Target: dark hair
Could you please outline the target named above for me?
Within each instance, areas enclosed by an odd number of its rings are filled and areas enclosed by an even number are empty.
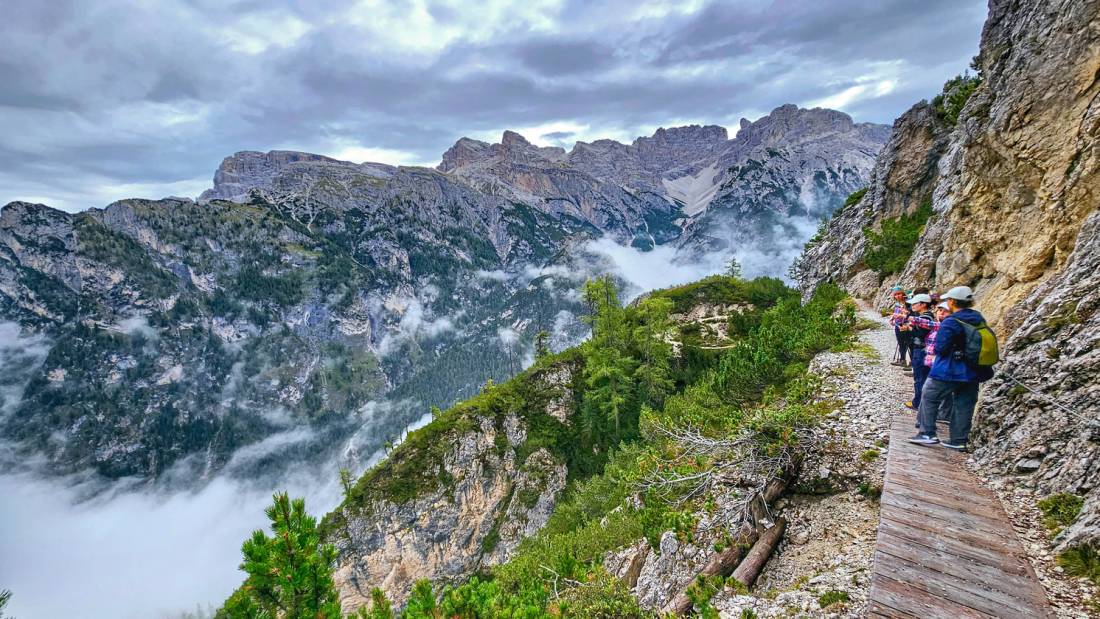
[[[962,309],[971,308],[974,304],[973,300],[968,301],[964,300],[953,299],[958,307]]]
[[[918,287],[913,290],[913,295],[920,294],[929,294],[931,290],[927,287]]]

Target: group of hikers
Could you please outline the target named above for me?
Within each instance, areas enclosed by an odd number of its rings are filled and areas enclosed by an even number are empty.
[[[982,315],[974,309],[974,293],[968,286],[956,286],[940,296],[926,288],[916,288],[909,293],[899,285],[890,290],[895,303],[888,322],[894,327],[898,347],[892,364],[912,373],[914,388],[912,400],[905,405],[917,413],[916,426],[918,433],[908,440],[913,443],[926,446],[939,445],[961,451],[966,451],[980,384],[993,376],[992,365],[998,361],[997,341]],[[941,441],[937,435],[937,421],[947,421],[950,428],[950,438]]]

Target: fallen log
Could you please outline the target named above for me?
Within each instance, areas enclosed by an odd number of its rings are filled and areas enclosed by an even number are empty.
[[[711,557],[695,578],[662,609],[663,613],[683,616],[691,610],[693,604],[688,594],[693,583],[701,577],[706,577],[719,575],[726,576],[744,559],[748,547],[754,547],[759,535],[757,529],[746,525],[731,545],[715,555]]]
[[[747,587],[751,587],[757,578],[784,534],[787,523],[785,518],[779,516],[771,528],[766,530],[758,539],[751,549],[734,571],[732,577]]]
[[[686,615],[691,609],[693,604],[688,594],[691,587],[699,578],[719,575],[727,576],[746,559],[747,548],[751,547],[755,550],[760,534],[760,525],[769,518],[770,510],[769,506],[782,494],[797,475],[801,465],[801,456],[796,456],[781,476],[770,481],[761,494],[757,495],[746,508],[747,515],[751,523],[745,523],[741,528],[733,544],[711,557],[700,572],[675,596],[662,609],[662,613],[678,616]],[[776,545],[774,541],[751,579],[754,581]],[[785,529],[786,521],[781,518],[772,528],[765,531],[764,535],[769,535],[782,522]],[[783,534],[780,530],[777,539]]]

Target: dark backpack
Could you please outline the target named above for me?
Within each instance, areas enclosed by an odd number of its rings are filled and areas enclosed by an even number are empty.
[[[965,334],[965,347],[962,352],[964,360],[969,364],[978,368],[992,368],[999,360],[999,348],[997,338],[995,334],[986,322],[982,321],[977,324],[972,324],[956,318],[957,322],[963,327]]]

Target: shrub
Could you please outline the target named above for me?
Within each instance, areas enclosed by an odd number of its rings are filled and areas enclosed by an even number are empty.
[[[1083,506],[1084,498],[1068,493],[1058,493],[1047,497],[1039,501],[1037,505],[1043,515],[1043,522],[1052,535],[1057,535],[1062,529],[1071,525],[1077,518]]]
[[[961,111],[970,97],[981,82],[981,78],[977,76],[972,76],[967,72],[948,80],[944,85],[942,93],[933,98],[932,103],[934,113],[942,120],[952,126],[956,125]]]
[[[911,256],[925,224],[932,214],[931,201],[925,201],[916,212],[893,219],[884,219],[881,223],[881,231],[876,231],[869,227],[864,228],[867,247],[864,257],[865,265],[883,275],[887,275],[900,272]]]
[[[1100,553],[1095,546],[1085,544],[1068,550],[1057,556],[1057,562],[1065,571],[1067,575],[1078,577],[1089,578],[1095,585],[1100,585]]]
[[[640,619],[648,615],[641,608],[636,599],[622,581],[609,575],[602,568],[594,572],[588,582],[570,589],[563,594],[559,603],[562,617],[573,617],[589,619]]]
[[[882,486],[871,482],[863,481],[858,485],[858,492],[865,497],[872,500],[878,500],[881,496],[883,490]]]
[[[857,203],[864,197],[868,190],[868,187],[864,187],[850,194],[837,212]]]

